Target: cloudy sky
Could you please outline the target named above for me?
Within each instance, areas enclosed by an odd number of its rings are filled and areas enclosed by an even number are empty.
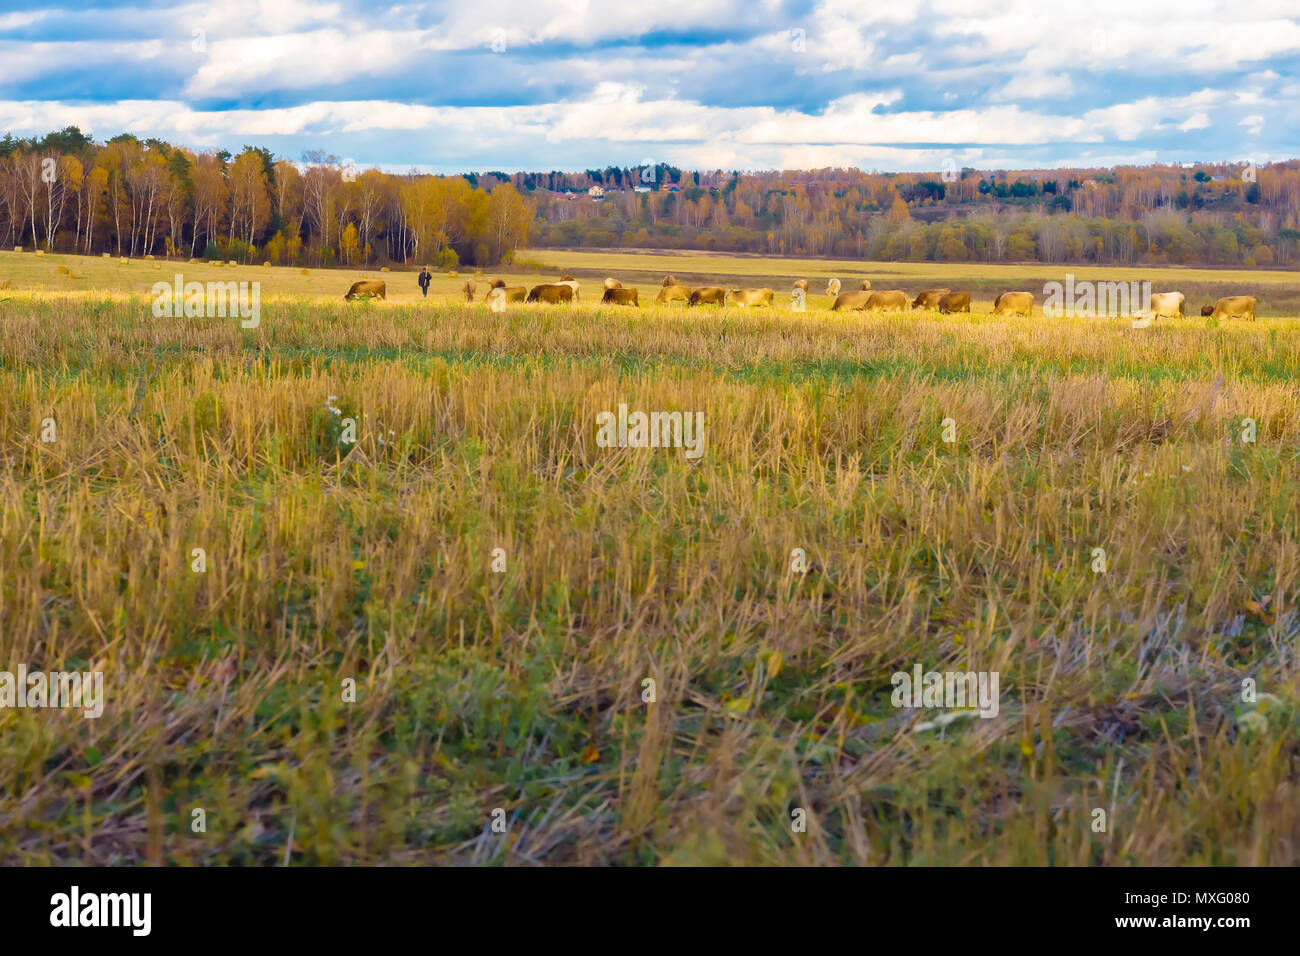
[[[474,0],[467,2],[256,0],[194,3],[0,1],[0,130],[27,136],[74,124],[102,139],[126,131],[205,149],[262,145],[296,160],[309,148],[392,170],[574,169],[662,160],[685,168],[782,169],[853,165],[884,170],[936,170],[950,164],[994,168],[1213,160],[1264,162],[1300,156],[1300,0],[1075,0],[626,0]]]

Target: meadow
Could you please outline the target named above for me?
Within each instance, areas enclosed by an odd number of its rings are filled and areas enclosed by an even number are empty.
[[[501,313],[456,301],[461,277],[438,273],[432,300],[419,302],[413,273],[391,273],[389,302],[343,303],[356,272],[89,260],[0,252],[0,549],[0,666],[103,671],[105,713],[0,708],[0,861],[9,864],[433,864],[1295,865],[1300,862],[1300,612],[1300,317],[1280,313],[1290,273],[1177,273],[1175,286],[1261,293],[1258,321],[1060,319],[713,309],[514,306]],[[652,294],[662,274],[776,278],[883,275],[883,266],[699,256],[666,257],[541,251],[537,260],[587,279],[614,273]],[[219,318],[154,318],[147,288],[178,270],[188,278],[263,281],[260,326]],[[598,446],[596,415],[619,406],[705,413],[706,452]],[[922,670],[999,672],[999,714],[893,707],[891,674]],[[942,275],[1011,289],[1044,271],[916,264],[893,278],[910,291]],[[357,422],[357,442],[342,441],[342,419]]]

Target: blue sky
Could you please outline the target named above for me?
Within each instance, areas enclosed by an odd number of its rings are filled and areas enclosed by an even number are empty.
[[[1300,156],[1300,0],[1106,0],[1055,5],[1051,0],[799,0],[634,0],[620,3],[500,0],[418,3],[284,0],[182,4],[0,0],[0,130],[28,136],[75,123],[103,140],[124,130],[202,149],[261,145],[296,160],[308,148],[391,170],[568,170],[661,161],[688,168],[787,169],[848,165],[886,170],[937,170],[945,165],[1014,168],[1206,161],[1263,162]]]

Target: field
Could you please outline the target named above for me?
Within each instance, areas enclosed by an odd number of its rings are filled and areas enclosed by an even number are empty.
[[[1063,319],[777,311],[518,306],[499,314],[455,301],[461,278],[438,274],[432,300],[419,302],[412,272],[389,273],[390,301],[345,304],[340,296],[361,272],[179,265],[9,253],[0,259],[0,543],[0,668],[102,670],[107,700],[98,720],[55,709],[0,708],[0,862],[11,864],[783,864],[1294,865],[1300,862],[1300,611],[1300,323],[1291,273],[1144,270],[1136,277],[1201,295],[1259,292],[1258,321]],[[661,275],[753,278],[752,285],[865,274],[881,289],[967,280],[980,301],[1061,268],[855,264],[542,251],[532,256],[587,281],[613,272],[652,294]],[[148,287],[180,270],[188,278],[263,282],[260,326],[225,318],[154,318]],[[922,670],[998,673],[998,715],[893,706],[891,675]],[[705,450],[600,447],[595,418],[618,407],[705,413]],[[342,442],[342,419],[356,420],[357,443]],[[1128,279],[1079,267],[1078,278]]]

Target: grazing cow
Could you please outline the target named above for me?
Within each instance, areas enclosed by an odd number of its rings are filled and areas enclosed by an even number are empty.
[[[361,296],[375,296],[381,299],[386,299],[386,283],[381,280],[362,280],[354,283],[344,297],[346,302]]]
[[[835,296],[839,295],[843,287],[840,279],[834,278],[828,282],[827,291],[827,295]],[[859,282],[858,289],[862,291],[871,291],[871,281],[863,279]]]
[[[1201,312],[1201,316],[1211,316],[1214,311],[1214,305],[1202,305]]]
[[[703,304],[711,304],[724,305],[726,300],[726,289],[719,287],[702,287],[692,291],[687,304],[693,306]]]
[[[941,298],[952,290],[945,288],[942,289],[937,289],[925,290],[919,293],[912,302],[912,308],[937,309]]]
[[[971,300],[970,292],[949,292],[940,298],[938,306],[940,314],[961,313],[969,313]]]
[[[1257,301],[1255,296],[1232,296],[1219,299],[1215,304],[1211,317],[1237,318],[1256,319],[1255,312]]]
[[[538,302],[550,304],[567,303],[572,303],[574,298],[574,290],[570,284],[541,284],[533,287],[528,293],[526,302]]]
[[[508,302],[525,302],[528,289],[522,286],[514,287],[509,287],[502,285],[493,287],[487,294],[484,299],[485,304],[492,306],[499,301],[503,305]]]
[[[1015,291],[1000,293],[994,301],[993,315],[1031,315],[1034,301],[1034,296],[1031,292]]]
[[[606,278],[604,281],[604,289],[621,289],[622,285],[619,280],[612,278]]]
[[[662,286],[672,286],[677,284],[677,281],[673,275],[670,274],[665,276],[662,282]]]
[[[895,311],[905,310],[908,306],[908,296],[903,290],[889,290],[887,291],[874,291],[869,293],[866,307],[868,311],[886,310]]]
[[[572,297],[575,302],[579,299],[579,285],[577,281],[572,279],[563,279],[556,285],[562,285],[571,288],[573,293]]]
[[[689,303],[690,298],[694,290],[692,287],[681,285],[663,286],[655,300],[655,304],[662,304],[679,301]]]
[[[463,286],[463,290],[466,302],[471,304],[474,300],[475,292],[475,283],[471,280],[466,280]]]
[[[831,311],[842,311],[865,310],[872,293],[869,291],[861,290],[838,293],[831,307]]]
[[[616,304],[638,306],[638,289],[607,288],[604,292],[601,302],[603,304]]]
[[[772,306],[774,293],[772,289],[764,288],[762,289],[733,289],[729,291],[729,300],[740,307],[755,306]]]
[[[490,284],[489,289],[504,288],[506,284],[503,279],[498,278],[493,280]]]
[[[1185,315],[1185,295],[1180,292],[1157,293],[1151,296],[1151,318],[1170,317],[1180,317]]]

